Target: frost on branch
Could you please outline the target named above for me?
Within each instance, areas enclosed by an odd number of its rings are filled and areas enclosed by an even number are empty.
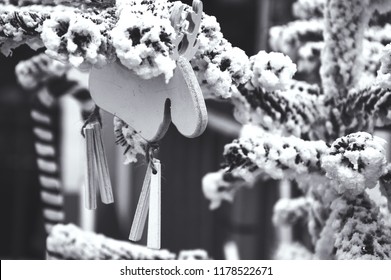
[[[205,176],[202,181],[202,186],[204,195],[210,202],[210,209],[213,210],[217,209],[221,204],[224,201],[232,202],[235,194],[238,189],[245,185],[242,178],[236,178],[230,173],[226,173],[224,169],[214,173],[210,173]]]
[[[147,141],[140,136],[136,131],[116,116],[114,118],[114,131],[116,138],[116,144],[121,145],[124,149],[124,154],[126,158],[124,163],[127,164],[134,162],[137,162],[137,155],[146,156],[148,145]]]
[[[307,218],[310,207],[310,203],[311,203],[308,199],[304,197],[293,199],[289,199],[285,198],[281,199],[274,205],[273,214],[273,223],[276,225],[291,225],[296,224],[299,220],[303,220]]]
[[[322,18],[323,16],[326,0],[297,0],[293,5],[293,13],[295,17],[301,19]]]
[[[3,53],[9,54],[13,48],[25,43],[30,45],[45,46],[48,54],[54,58],[71,64],[82,69],[86,69],[94,65],[99,67],[114,61],[117,55],[123,64],[144,78],[150,78],[162,74],[169,80],[175,67],[175,63],[169,56],[173,47],[172,42],[177,35],[174,31],[169,19],[169,12],[170,4],[166,0],[152,1],[138,1],[127,1],[117,9],[113,7],[104,8],[95,6],[91,7],[51,6],[34,6],[17,7],[10,5],[3,5],[0,15],[0,48]]]
[[[297,242],[293,243],[284,243],[280,244],[276,251],[274,255],[274,259],[277,260],[310,260],[314,258],[314,255],[305,247],[301,244]]]
[[[391,213],[391,165],[388,165],[387,167],[387,171],[380,179],[380,191],[382,195],[386,198],[387,205],[389,213],[390,215]]]
[[[16,66],[15,70],[18,81],[21,86],[26,89],[31,89],[36,88],[39,84],[43,83],[49,79],[53,77],[60,77],[66,73],[70,68],[66,65],[50,58],[45,54],[41,54],[34,57],[29,60],[21,62]]]
[[[92,18],[86,18],[82,15],[68,11],[64,12],[53,13],[50,19],[45,21],[42,28],[42,41],[47,49],[46,53],[50,56],[61,61],[65,62],[69,61],[70,64],[81,69],[88,68],[94,64],[99,65],[103,65],[108,62],[107,58],[111,56],[108,53],[110,47],[106,37],[101,32],[99,25],[95,24]]]
[[[391,247],[391,228],[386,216],[385,218],[380,214],[379,209],[369,198],[365,193],[355,196],[343,196],[337,199],[332,203],[330,216],[322,232],[321,237],[316,247],[316,253],[320,258],[351,259],[390,259]]]
[[[359,87],[351,90],[341,103],[341,110],[340,114],[341,126],[341,132],[350,133],[360,130],[364,130],[372,133],[376,127],[380,127],[388,125],[391,123],[391,114],[389,105],[391,101],[391,89],[385,89],[376,84],[361,88]]]
[[[385,142],[383,139],[376,137],[364,132],[359,132],[337,139],[327,151],[325,156],[322,159],[322,166],[326,172],[326,176],[336,183],[335,187],[339,193],[343,193],[347,192],[355,194],[360,194],[367,188],[371,188],[375,187],[380,177],[384,175],[386,171]]]
[[[235,106],[235,116],[238,121],[244,124],[249,123],[260,126],[266,131],[280,135],[292,135],[308,139],[316,139],[320,137],[315,135],[322,131],[316,131],[311,128],[319,122],[322,122],[322,109],[319,105],[323,102],[322,97],[316,96],[319,91],[318,86],[311,86],[305,83],[295,83],[293,80],[288,91],[265,91],[261,88],[255,88],[251,85],[239,87],[239,94],[233,95],[232,102]]]
[[[249,123],[256,124],[268,131],[282,135],[290,135],[300,136],[313,139],[310,131],[312,125],[321,120],[318,109],[322,99],[318,97],[319,90],[317,86],[312,86],[305,83],[292,80],[296,67],[289,58],[281,54],[261,52],[250,58],[251,66],[251,77],[246,84],[238,86],[238,92],[232,95],[232,102],[235,106],[235,116],[237,120],[244,124]]]
[[[204,250],[181,251],[178,256],[174,253],[164,250],[155,250],[139,245],[132,244],[129,242],[115,240],[102,235],[84,231],[72,224],[66,225],[59,224],[53,228],[47,240],[47,251],[49,259],[59,259],[67,260],[71,259],[78,260],[162,260],[185,259],[209,259],[208,255]]]
[[[244,129],[240,138],[232,143],[225,146],[224,155],[227,167],[235,175],[245,172],[259,172],[271,178],[276,179],[288,178],[293,179],[300,176],[301,174],[318,173],[322,173],[320,159],[327,149],[327,145],[322,141],[307,141],[294,137],[283,137],[262,132],[248,124]]]
[[[114,5],[116,1],[114,0],[7,0],[3,1],[0,1],[0,3],[11,4],[21,6],[39,5],[37,4],[45,5],[68,5],[77,6],[88,5],[100,7],[105,7],[112,6]]]
[[[52,8],[44,8],[40,10],[39,7],[31,7],[23,9],[19,9],[11,5],[4,5],[0,11],[0,50],[2,54],[7,55],[11,54],[13,49],[23,44],[28,43],[32,48],[36,49],[42,46],[42,42],[36,37],[39,35],[42,23],[46,19],[47,19]]]
[[[299,47],[297,51],[297,61],[296,61],[299,73],[310,74],[318,73],[321,65],[320,57],[324,46],[324,42],[312,42],[310,41]],[[361,84],[366,81],[371,80],[375,78],[380,65],[380,60],[384,46],[380,42],[374,41],[364,40],[363,45],[363,52],[362,57],[364,65],[364,73],[362,77],[359,82]]]
[[[233,93],[237,92],[238,85],[246,83],[250,77],[250,66],[249,59],[243,50],[234,47],[224,38],[219,25],[215,17],[204,14],[201,24],[200,31],[198,38],[200,42],[200,46],[195,56],[191,61],[191,63],[200,83],[204,96],[209,97],[226,99],[231,97]]]
[[[388,44],[384,49],[382,54],[381,61],[381,67],[378,73],[378,83],[384,88],[391,90],[391,44]]]
[[[273,50],[282,52],[290,56],[298,65],[298,72],[311,73],[312,70],[318,72],[320,65],[320,56],[323,50],[324,44],[324,21],[317,19],[311,19],[307,21],[299,20],[288,23],[288,25],[272,27],[270,31],[270,44]],[[380,22],[375,22],[368,28],[364,30],[363,52],[362,61],[364,67],[364,71],[376,75],[378,68],[382,48],[391,41],[391,24]],[[388,14],[388,19],[390,18]]]
[[[268,53],[261,51],[256,55],[250,58],[251,67],[252,71],[251,85],[255,88],[261,88],[267,91],[284,90],[288,87],[290,83],[292,78],[296,71],[296,65],[292,63],[291,59],[283,54],[274,52]]]
[[[159,4],[162,4],[166,1],[157,1],[148,5],[143,5],[135,1],[131,1],[126,5],[121,6],[119,19],[115,27],[110,34],[112,38],[116,53],[122,64],[135,72],[141,77],[145,79],[149,79],[164,74],[166,81],[170,79],[176,66],[175,62],[170,56],[174,46],[173,42],[176,36],[175,30],[171,25],[169,18],[169,14],[167,9],[159,9]]]
[[[325,14],[325,29],[324,38],[326,43],[322,53],[322,62],[321,71],[322,83],[326,98],[331,99],[333,104],[338,104],[338,100],[342,97],[346,96],[347,91],[356,85],[362,70],[363,64],[361,58],[364,30],[368,23],[371,14],[368,7],[367,1],[357,0],[348,1],[338,0],[330,0],[326,2],[327,8]]]
[[[269,43],[272,49],[276,51],[279,51],[289,56],[294,59],[296,56],[297,49],[305,43],[308,42],[318,42],[323,40],[323,22],[318,19],[312,19],[308,21],[303,20],[299,20],[289,23],[284,26],[275,26],[270,29],[270,36]]]

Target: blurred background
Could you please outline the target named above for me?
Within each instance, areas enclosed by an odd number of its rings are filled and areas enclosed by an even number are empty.
[[[253,189],[240,191],[232,204],[225,203],[217,210],[211,212],[201,190],[201,180],[205,174],[219,169],[224,145],[238,136],[240,125],[233,119],[231,105],[208,101],[209,124],[205,133],[197,139],[188,139],[180,135],[173,125],[161,143],[159,157],[162,163],[162,247],[175,252],[185,249],[204,248],[214,259],[270,259],[278,239],[300,236],[300,232],[274,228],[271,223],[272,207],[279,196],[290,195],[284,185],[276,182],[259,182]],[[44,259],[45,237],[39,192],[38,177],[30,112],[30,96],[16,82],[14,68],[17,63],[32,56],[34,52],[26,47],[19,47],[10,59],[0,55],[0,155],[2,159],[0,163],[0,218],[1,222],[0,239],[0,259]],[[112,116],[103,113],[104,137],[116,202],[112,205],[99,205],[95,212],[84,210],[80,196],[83,181],[84,157],[84,141],[79,132],[82,124],[80,110],[73,97],[63,97],[60,102],[59,126],[61,135],[61,170],[65,197],[66,221],[117,239],[127,240],[145,173],[146,165],[141,161],[130,166],[123,165],[123,150],[114,144]],[[261,50],[268,50],[268,30],[270,26],[283,24],[292,20],[291,7],[293,0],[208,0],[204,2],[204,12],[217,17],[225,36],[233,45],[241,48],[250,56]],[[140,244],[146,244],[145,237]],[[190,5],[192,1],[182,1]]]

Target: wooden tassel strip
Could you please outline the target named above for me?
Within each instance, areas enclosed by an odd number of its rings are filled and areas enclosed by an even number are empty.
[[[85,207],[90,210],[96,209],[97,205],[97,200],[96,196],[97,192],[96,181],[96,166],[95,162],[96,160],[95,156],[94,139],[94,129],[92,125],[87,125],[84,129],[85,138],[86,144],[86,157],[87,161],[86,166],[85,189]]]
[[[153,163],[157,172],[151,175],[150,192],[149,213],[148,226],[148,230],[147,247],[153,249],[161,249],[161,165],[159,160],[153,158]]]
[[[96,160],[98,175],[100,192],[102,203],[109,204],[114,202],[114,200],[111,182],[109,172],[106,155],[103,143],[102,137],[101,128],[98,122],[93,123],[94,133],[95,150],[96,156]]]
[[[142,188],[139,199],[131,229],[129,237],[129,240],[134,241],[139,241],[141,238],[145,227],[146,219],[148,212],[149,208],[150,190],[150,186],[152,171],[150,163],[147,169]]]

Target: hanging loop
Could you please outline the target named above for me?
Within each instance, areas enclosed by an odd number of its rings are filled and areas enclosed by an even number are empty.
[[[96,121],[100,124],[100,127],[102,127],[102,120],[100,112],[100,106],[99,108],[96,104],[94,109],[88,117],[84,123],[81,129],[81,133],[84,138],[85,138],[85,135],[84,130],[87,126],[88,125]]]
[[[147,163],[150,164],[152,171],[153,174],[157,174],[157,170],[155,165],[154,160],[155,159],[157,158],[160,147],[158,143],[150,143],[148,144],[147,155]]]

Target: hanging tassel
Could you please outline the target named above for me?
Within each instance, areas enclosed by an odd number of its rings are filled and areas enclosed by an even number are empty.
[[[153,159],[151,163],[153,172],[152,171],[150,186],[149,212],[148,226],[148,230],[147,247],[153,249],[161,249],[161,165],[159,160]]]
[[[96,200],[97,186],[99,186],[100,194],[102,202],[106,204],[109,204],[114,202],[112,187],[109,172],[106,155],[104,148],[102,137],[101,126],[97,121],[90,123],[86,123],[83,129],[83,133],[85,136],[86,144],[87,170],[85,188],[85,205],[87,209],[96,209],[97,205]]]
[[[85,192],[85,207],[90,210],[96,209],[97,205],[97,198],[96,200],[97,190],[96,186],[97,182],[96,177],[97,177],[96,172],[96,163],[94,142],[94,129],[92,125],[88,124],[83,130],[85,136],[86,146],[86,157],[87,161],[86,165],[86,169],[85,186],[84,184]]]
[[[98,122],[94,122],[93,124],[94,133],[94,137],[96,165],[98,173],[98,179],[101,198],[102,202],[106,204],[114,203],[114,200],[111,182],[109,172],[106,155],[103,143],[102,136],[101,127]]]
[[[142,188],[135,215],[130,232],[129,239],[130,240],[135,242],[140,240],[142,236],[145,227],[146,219],[148,212],[149,208],[150,190],[150,186],[152,171],[151,164],[148,165]]]
[[[148,228],[148,234],[147,247],[154,249],[160,249],[161,245],[161,166],[160,161],[154,158],[154,157],[158,150],[158,144],[150,144],[149,149],[148,167],[146,173],[136,211],[129,237],[130,241],[138,241],[141,239],[145,226],[147,214],[149,211]]]

